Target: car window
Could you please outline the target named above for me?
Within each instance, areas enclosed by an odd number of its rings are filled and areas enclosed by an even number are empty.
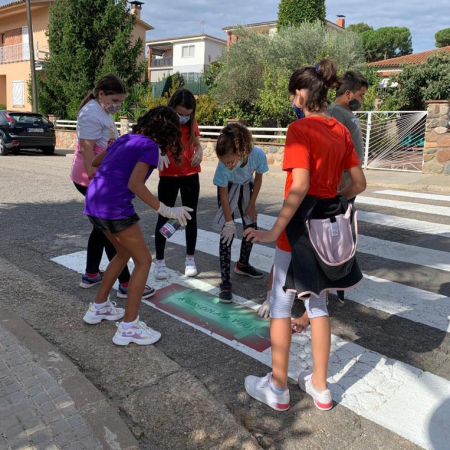
[[[0,113],[0,125],[7,125],[8,123],[7,119],[6,119],[2,113]]]
[[[21,123],[29,124],[36,123],[48,124],[49,123],[47,119],[44,116],[36,114],[25,114],[13,113],[9,113],[9,114],[16,122]]]

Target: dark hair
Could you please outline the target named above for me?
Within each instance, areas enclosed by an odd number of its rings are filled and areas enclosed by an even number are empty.
[[[253,148],[252,141],[252,135],[246,126],[239,123],[231,123],[222,129],[217,141],[215,152],[218,157],[223,157],[231,153],[241,156],[250,154]]]
[[[112,74],[107,74],[100,79],[96,84],[93,90],[85,96],[80,105],[80,109],[87,104],[90,100],[97,99],[100,91],[103,91],[105,95],[120,94],[127,94],[126,88],[124,84],[121,79],[116,76]]]
[[[317,112],[327,107],[330,103],[327,97],[329,88],[338,87],[337,70],[336,63],[329,59],[322,59],[314,66],[304,66],[294,72],[291,77],[289,83],[289,90],[290,94],[295,94],[296,90],[307,89],[309,93],[305,107],[312,112]]]
[[[181,143],[181,134],[179,118],[177,114],[170,108],[165,106],[160,106],[150,110],[138,119],[137,123],[132,128],[132,132],[136,134],[141,134],[149,137],[157,143],[161,151],[161,155],[165,155],[169,149],[171,153],[177,164],[181,163],[183,149]]]
[[[187,144],[188,147],[192,145],[195,139],[194,125],[196,112],[196,107],[197,103],[195,98],[192,92],[186,89],[182,88],[176,91],[172,96],[169,101],[168,106],[174,110],[177,106],[181,106],[189,110],[192,110],[190,117],[189,130],[189,141]]]
[[[336,96],[338,97],[344,95],[348,91],[355,93],[363,87],[369,88],[369,85],[367,81],[361,73],[354,71],[346,71],[339,79],[339,85],[336,91]]]

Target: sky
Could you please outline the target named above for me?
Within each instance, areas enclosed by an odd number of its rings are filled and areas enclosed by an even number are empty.
[[[147,39],[151,40],[205,33],[225,39],[227,35],[220,30],[226,26],[277,20],[278,0],[140,0],[144,2],[141,18],[156,29],[147,33]],[[434,34],[441,29],[450,27],[448,11],[449,0],[433,0],[432,6],[430,0],[326,0],[327,20],[335,22],[337,14],[346,15],[346,25],[354,23],[365,22],[376,28],[388,26],[406,26],[411,30],[413,41],[414,52],[418,52],[433,49],[435,45]],[[0,0],[0,6],[8,3],[12,0]],[[205,21],[204,27],[200,22]]]

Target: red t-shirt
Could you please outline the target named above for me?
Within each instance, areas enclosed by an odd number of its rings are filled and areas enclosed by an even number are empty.
[[[181,125],[181,129],[182,133],[181,142],[184,147],[183,155],[181,164],[177,165],[170,151],[167,154],[170,160],[169,167],[160,171],[160,176],[179,177],[192,175],[200,172],[201,170],[200,165],[193,167],[191,165],[191,161],[194,154],[194,144],[188,145],[190,138],[190,125],[189,123],[185,125]],[[196,119],[194,122],[194,133],[195,137],[199,136],[200,134]]]
[[[283,170],[287,171],[287,175],[285,187],[285,200],[290,190],[293,182],[292,170],[296,168],[308,169],[310,173],[310,186],[307,194],[325,199],[336,197],[337,189],[343,170],[352,168],[360,164],[351,136],[347,128],[333,118],[328,119],[318,116],[310,116],[310,117],[296,121],[290,125],[287,133],[283,165]],[[285,230],[277,240],[277,245],[281,250],[291,251]]]

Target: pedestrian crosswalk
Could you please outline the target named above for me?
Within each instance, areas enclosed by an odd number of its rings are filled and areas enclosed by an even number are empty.
[[[354,412],[392,431],[426,449],[435,450],[447,450],[450,440],[450,375],[441,377],[333,335],[329,378],[334,400]],[[433,222],[433,216],[450,216],[450,208],[421,203],[413,203],[414,198],[426,201],[448,201],[436,196],[432,198],[398,194],[405,191],[376,191],[377,196],[395,195],[409,199],[404,201],[372,197],[358,197],[359,220],[366,223],[372,223],[387,229],[402,229],[435,237],[442,243],[441,251],[397,242],[387,232],[388,240],[360,234],[359,253],[370,256],[381,269],[387,260],[417,268],[425,272],[428,276],[445,278],[445,274],[450,271],[450,253],[445,250],[450,247],[450,225],[443,225]],[[444,294],[431,291],[426,282],[421,282],[420,288],[365,273],[365,282],[346,294],[346,298],[365,307],[430,327],[443,333],[449,333],[450,298]],[[312,365],[310,338],[308,334],[294,334],[288,375],[295,380],[300,371]],[[157,288],[162,288],[174,283],[214,294],[218,293],[218,288],[197,278],[190,279],[178,272],[169,269],[169,280],[156,281],[151,273],[149,282]],[[231,341],[176,316],[172,316],[270,367],[271,363],[270,349],[263,352],[258,352],[235,341]],[[197,251],[218,259],[219,234],[201,228],[198,238]],[[251,263],[262,271],[269,272],[272,266],[274,251],[273,246],[254,244]],[[85,251],[57,257],[52,260],[80,273],[84,270]],[[392,208],[396,215],[381,214],[363,210],[365,205]],[[185,232],[179,231],[171,238],[169,246],[185,247]],[[271,228],[276,217],[260,214],[258,220],[261,228]],[[256,310],[260,306],[250,300],[235,295],[235,301]],[[232,260],[237,261],[239,256],[240,239],[235,239],[232,249]],[[429,214],[427,222],[410,217],[414,213]],[[408,217],[402,217],[403,211],[408,211]],[[146,302],[149,307],[156,308],[154,304]],[[197,267],[202,270],[201,261]]]

